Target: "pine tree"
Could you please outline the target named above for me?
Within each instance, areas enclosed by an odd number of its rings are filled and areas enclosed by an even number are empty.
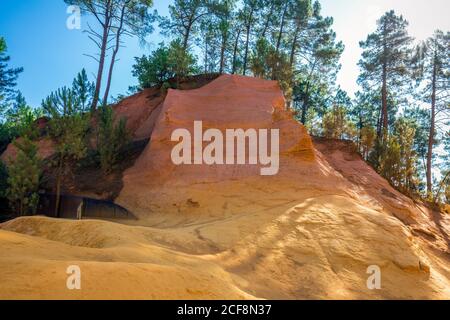
[[[370,91],[370,88],[379,88],[381,95],[381,102],[380,115],[377,132],[379,139],[388,132],[389,120],[389,96],[395,96],[410,79],[408,69],[410,59],[412,38],[407,33],[408,22],[401,16],[397,16],[394,11],[389,11],[383,15],[377,23],[377,30],[368,36],[367,40],[360,43],[361,48],[364,50],[359,64],[361,71],[358,81],[366,91]]]
[[[201,25],[200,29],[198,42],[200,46],[201,50],[201,54],[203,63],[203,73],[205,74],[214,73],[219,64],[220,45],[219,38],[219,31],[218,26],[215,22],[215,16],[211,14],[206,17],[201,21]]]
[[[249,61],[250,69],[254,76],[267,79],[277,80],[285,95],[286,99],[290,101],[292,94],[291,81],[293,76],[289,61],[287,54],[281,52],[277,52],[275,47],[269,43],[266,39],[259,39],[256,44],[255,48],[252,53]]]
[[[91,110],[95,111],[99,102],[100,97],[100,93],[103,77],[108,48],[111,40],[113,19],[114,11],[113,12],[112,0],[102,1],[104,0],[64,0],[69,5],[78,5],[83,13],[91,14],[99,25],[101,30],[97,31],[89,25],[86,31],[91,39],[99,49],[98,59],[96,56],[92,56],[94,60],[98,62],[98,70],[96,76],[96,82],[91,106]]]
[[[56,169],[56,198],[55,215],[59,217],[59,209],[62,181],[63,176],[71,169],[71,164],[84,158],[87,153],[87,133],[89,126],[89,113],[83,113],[83,109],[77,96],[72,89],[64,87],[51,94],[43,101],[42,106],[45,111],[50,118],[50,124],[49,133],[56,146],[55,147],[56,156],[53,164]]]
[[[274,44],[275,42],[275,54],[278,54],[282,48],[283,41],[288,23],[291,17],[290,15],[294,10],[294,2],[291,0],[286,0],[281,3],[281,5],[279,13],[279,18],[278,25],[274,33],[275,35]]]
[[[141,39],[152,30],[153,15],[147,11],[152,5],[152,0],[65,0],[66,4],[79,6],[82,13],[92,15],[94,19],[99,25],[99,30],[95,30],[89,23],[86,33],[99,49],[98,57],[92,56],[98,63],[98,68],[94,92],[91,105],[91,110],[95,111],[99,103],[107,54],[110,48],[112,50],[110,66],[107,75],[107,80],[103,103],[107,103],[112,77],[113,69],[117,58],[117,54],[121,45],[121,37],[124,35],[138,35]]]
[[[7,147],[14,139],[25,135],[32,139],[37,138],[39,133],[35,124],[36,119],[42,116],[42,111],[39,107],[34,109],[29,106],[20,90],[14,100],[8,103],[3,115],[4,123],[0,123],[0,153],[4,151]]]
[[[194,56],[190,54],[188,50],[184,49],[184,45],[182,44],[180,40],[175,40],[170,43],[168,58],[168,62],[176,78],[177,87],[179,87],[181,80],[186,77],[194,73],[198,70],[196,64]]]
[[[418,179],[416,163],[417,161],[414,146],[415,128],[414,124],[404,117],[401,117],[394,122],[392,134],[387,134],[384,140],[376,139],[374,150],[369,157],[369,161],[380,175],[387,179],[393,186],[399,190],[412,196],[418,194],[419,179]]]
[[[173,69],[169,62],[170,49],[161,43],[158,48],[154,51],[148,56],[145,55],[140,58],[138,57],[135,58],[136,63],[133,65],[133,69],[132,73],[138,80],[140,88],[149,88],[158,85],[162,84],[175,76]]]
[[[221,0],[214,8],[214,13],[217,18],[220,48],[219,68],[218,72],[221,74],[224,73],[227,68],[227,64],[229,53],[231,47],[230,43],[232,28],[233,11],[236,4],[236,0]]]
[[[140,88],[149,88],[157,85],[161,85],[175,77],[178,85],[183,78],[197,72],[198,70],[194,56],[182,48],[181,40],[177,39],[172,41],[168,48],[162,42],[159,47],[148,56],[145,55],[140,58],[135,58],[136,63],[133,67],[133,76],[138,78]]]
[[[268,40],[262,38],[257,41],[254,49],[252,54],[250,58],[250,68],[255,77],[266,78],[271,75],[272,66],[269,65],[270,57],[275,54],[275,48],[270,44]]]
[[[441,172],[442,177],[437,189],[436,193],[434,197],[435,203],[440,201],[445,204],[450,205],[450,130],[446,130],[448,131],[443,135],[442,141],[444,152],[441,158],[442,161],[440,166]],[[448,129],[450,126],[450,122],[445,123]]]
[[[243,17],[241,11],[233,14],[233,19],[231,27],[232,31],[232,47],[231,70],[231,74],[235,74],[239,73],[243,65],[243,59],[240,53],[240,49],[242,45],[242,35],[244,32],[243,24],[242,23]]]
[[[40,196],[38,195],[40,180],[42,173],[42,165],[41,160],[38,156],[37,151],[37,147],[28,137],[24,137],[19,140],[15,140],[14,144],[18,151],[16,158],[13,160],[11,159],[7,168],[8,172],[8,176],[7,180],[8,186],[6,193],[12,209],[20,216],[35,214]]]
[[[293,17],[292,21],[293,29],[294,30],[291,35],[290,62],[291,67],[294,66],[298,48],[302,44],[298,43],[301,38],[302,33],[308,29],[308,24],[312,16],[313,18],[314,12],[317,16],[320,4],[316,1],[313,7],[311,0],[299,0],[295,2],[293,10]]]
[[[374,145],[374,141],[372,141],[372,133],[377,124],[377,113],[380,109],[377,105],[379,100],[379,93],[373,92],[365,92],[357,91],[355,102],[351,105],[353,106],[349,113],[352,121],[356,124],[357,134],[357,143],[363,156],[367,159],[369,153]]]
[[[199,31],[197,42],[201,49],[202,53],[201,52],[204,68],[204,73],[213,73],[217,72],[221,74],[224,73],[227,68],[227,63],[230,58],[232,45],[231,44],[233,21],[233,11],[237,0],[217,0],[209,2],[209,14],[202,18],[200,24],[200,33]]]
[[[243,0],[243,5],[239,12],[238,16],[243,25],[243,29],[245,36],[244,45],[244,49],[242,73],[244,75],[246,75],[248,70],[253,31],[256,27],[256,23],[262,6],[261,0]]]
[[[444,139],[444,149],[446,153],[444,157],[444,161],[442,167],[442,175],[443,177],[441,183],[444,189],[444,193],[446,201],[446,203],[450,205],[450,129],[445,135],[443,141]],[[449,127],[450,123],[447,123],[447,127]],[[435,198],[439,198],[439,195]]]
[[[355,129],[354,125],[350,120],[348,115],[350,110],[352,109],[352,105],[351,100],[346,92],[339,88],[333,100],[332,109],[323,116],[322,123],[323,131],[323,135],[328,138],[339,139],[347,139],[352,140],[355,135]]]
[[[360,129],[359,140],[359,148],[361,153],[363,157],[366,161],[369,159],[369,154],[373,147],[374,147],[376,138],[376,130],[371,126],[364,126]]]
[[[313,18],[310,22],[307,30],[301,34],[299,41],[303,44],[296,52],[295,76],[293,85],[294,89],[294,108],[300,111],[300,119],[303,124],[307,124],[307,116],[310,108],[323,107],[324,103],[323,99],[331,98],[329,90],[334,84],[337,72],[340,68],[339,61],[341,55],[344,49],[342,42],[337,42],[335,33],[332,29],[333,19],[328,17],[321,17],[319,6],[314,13]],[[318,110],[320,114],[325,110]]]
[[[154,14],[150,12],[150,9],[153,5],[153,0],[116,0],[112,2],[112,28],[114,35],[111,57],[103,100],[103,104],[107,104],[108,102],[114,68],[119,50],[122,46],[122,38],[125,36],[136,36],[140,39],[141,43],[145,43],[145,37],[153,31],[153,23],[156,18]]]
[[[98,129],[98,143],[97,147],[100,158],[100,164],[103,171],[106,174],[110,173],[115,167],[119,158],[120,153],[124,147],[128,144],[130,137],[126,127],[126,119],[122,118],[115,122],[114,119],[114,115],[112,107],[108,106],[102,106],[100,109]]]
[[[200,0],[175,0],[173,4],[169,6],[170,17],[159,17],[160,23],[160,28],[165,35],[173,35],[176,39],[180,39],[181,47],[186,52],[191,44],[191,40],[198,34],[201,21],[203,18],[211,13],[210,8],[210,1]]]
[[[417,161],[416,166],[418,174],[421,178],[421,181],[418,186],[421,193],[426,195],[426,183],[424,184],[422,180],[426,182],[427,162],[428,147],[429,137],[430,113],[426,109],[419,107],[410,107],[405,109],[403,113],[403,117],[409,121],[413,125],[415,129],[414,146],[414,150],[417,156]]]
[[[450,52],[450,32],[445,33],[438,30],[433,36],[418,46],[414,61],[416,74],[417,78],[424,86],[421,92],[421,96],[424,101],[430,105],[429,127],[426,171],[427,189],[428,194],[432,196],[433,186],[433,181],[432,177],[433,165],[434,147],[436,144],[436,138],[438,133],[437,126],[450,116],[449,98],[450,90],[450,64],[449,60]]]
[[[3,161],[0,161],[0,199],[6,199],[7,195],[6,190],[7,192],[8,184],[8,173],[7,168]]]
[[[399,180],[397,183],[400,189],[410,194],[417,194],[418,190],[418,184],[416,164],[416,154],[414,150],[415,125],[405,118],[401,117],[396,122],[394,126],[395,136],[400,147],[400,162],[399,166],[400,170],[400,175]]]
[[[23,72],[23,68],[9,68],[8,64],[10,60],[10,57],[6,55],[7,47],[4,38],[0,37],[0,111],[5,108],[10,100],[14,99],[17,94],[16,89],[15,91],[16,82],[20,73]]]
[[[76,77],[73,81],[72,87],[74,94],[78,97],[81,107],[83,111],[87,111],[91,104],[93,97],[95,88],[95,84],[89,81],[84,67],[81,72],[78,73]]]

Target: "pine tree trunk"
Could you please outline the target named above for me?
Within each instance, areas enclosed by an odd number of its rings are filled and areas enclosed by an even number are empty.
[[[291,51],[290,56],[290,67],[292,68],[294,64],[295,56],[297,48],[298,34],[299,36],[300,29],[300,25],[297,25],[294,35],[294,39],[292,43]]]
[[[246,31],[246,40],[245,53],[244,58],[243,73],[244,77],[246,75],[247,65],[248,56],[249,46],[250,29],[250,25],[248,25]]]
[[[24,216],[24,204],[25,200],[23,196],[21,196],[20,203],[20,207],[19,214],[21,217]]]
[[[116,56],[118,52],[118,48],[113,51],[113,52],[111,60],[110,68],[109,68],[107,84],[104,95],[103,101],[102,101],[105,106],[107,105],[111,83],[112,81],[112,77],[114,66],[116,60]]]
[[[387,95],[387,77],[386,64],[384,64],[383,67],[383,76],[382,82],[383,80],[382,87],[382,112],[381,110],[382,118],[382,131],[379,136],[384,135],[387,133],[388,127],[388,116]]]
[[[227,38],[226,36],[223,36],[221,48],[220,63],[219,74],[222,74],[224,70],[225,60],[225,50],[226,46]]]
[[[250,35],[253,17],[253,8],[251,12],[250,13],[248,22],[247,20],[246,31],[246,42],[244,60],[243,73],[244,77],[246,75],[248,59],[249,45],[250,39]]]
[[[99,99],[104,67],[105,61],[108,42],[110,27],[110,14],[108,9],[105,15],[105,19],[103,27],[103,31],[101,47],[100,53],[99,64],[97,75],[96,83],[91,108],[92,112],[96,111]]]
[[[305,97],[303,102],[302,111],[301,121],[303,125],[306,125],[306,119],[307,113],[309,106],[309,85],[308,83],[307,88],[305,93]]]
[[[186,31],[184,35],[183,44],[183,48],[186,53],[188,47],[189,41],[188,43],[190,35],[193,23],[191,19],[186,29]]]
[[[204,72],[205,74],[209,73],[207,71],[208,55],[208,39],[205,39],[205,48],[204,65]]]
[[[285,20],[288,7],[288,2],[286,2],[282,17],[281,23],[277,39],[276,48],[276,54],[280,53],[279,52],[279,49],[281,45],[282,36],[284,31]]]
[[[380,138],[384,141],[386,137],[388,130],[388,117],[387,94],[387,65],[388,61],[387,54],[388,50],[386,36],[387,38],[386,22],[383,27],[384,31],[383,51],[382,70],[382,98],[381,117],[379,130],[378,135],[379,139]]]
[[[284,30],[285,20],[288,6],[287,1],[283,12],[283,13],[280,27],[277,40],[276,47],[276,56],[278,56],[279,51]],[[277,64],[276,63],[273,67],[272,72],[272,80],[276,80],[276,74],[278,70]]]
[[[362,142],[362,134],[363,124],[363,120],[360,114],[359,117],[359,122],[358,126],[359,130],[358,141],[358,149],[360,150]]]
[[[275,1],[272,1],[272,3],[269,14],[268,15],[266,21],[264,25],[264,28],[261,35],[261,38],[265,38],[267,31],[268,30],[271,18],[272,17],[275,5]]]
[[[120,48],[120,38],[123,28],[126,6],[124,5],[121,12],[120,25],[117,31],[116,41],[114,50],[112,56],[109,70],[108,75],[107,83],[105,91],[103,101],[103,103],[106,107],[108,99],[110,88],[111,85],[113,72],[117,54]]]
[[[60,214],[59,215],[61,192],[61,184],[62,176],[63,160],[61,156],[60,156],[57,173],[56,190],[56,196],[55,213],[55,217],[58,218],[59,218]]]
[[[432,86],[431,105],[431,111],[430,128],[428,144],[427,161],[427,174],[426,172],[427,180],[427,191],[430,196],[432,193],[432,163],[433,151],[435,132],[435,125],[436,109],[435,111],[436,103],[436,79],[437,75],[436,62],[435,58],[433,68]]]
[[[236,40],[234,46],[233,59],[232,74],[234,74],[236,73],[237,55],[238,48],[240,35],[241,34],[241,30],[239,30],[237,36],[236,35]]]
[[[308,102],[309,98],[307,97],[305,97],[304,102],[302,108],[302,112],[301,121],[303,125],[306,125],[306,117],[308,108],[309,100]]]

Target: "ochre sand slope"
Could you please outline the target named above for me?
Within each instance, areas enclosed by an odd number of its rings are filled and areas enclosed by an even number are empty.
[[[201,89],[181,93],[176,91],[169,92],[153,131],[150,144],[133,167],[125,173],[124,188],[118,200],[141,218],[131,225],[102,221],[64,221],[40,217],[16,219],[0,226],[0,298],[127,299],[265,299],[408,299],[450,299],[449,217],[435,213],[397,192],[342,142],[317,140],[313,143],[302,126],[292,121],[282,110],[282,97],[275,83],[246,78],[225,76]],[[251,121],[249,126],[278,128],[288,141],[284,143],[282,138],[280,173],[275,176],[261,177],[258,170],[246,166],[218,167],[194,166],[185,168],[172,166],[167,154],[172,146],[167,136],[173,128],[188,126],[194,120],[204,120],[206,124],[235,128]],[[69,265],[80,265],[82,272],[82,291],[66,290],[66,270]],[[381,268],[382,290],[369,290],[366,285],[369,265],[377,265]],[[237,108],[253,101],[253,107],[241,115],[246,120],[241,123]],[[265,116],[247,114],[255,108],[264,112]],[[209,107],[209,100],[220,108]],[[222,112],[221,108],[229,108],[231,112]],[[214,114],[219,115],[221,120],[216,122]],[[246,96],[246,88],[252,88]]]

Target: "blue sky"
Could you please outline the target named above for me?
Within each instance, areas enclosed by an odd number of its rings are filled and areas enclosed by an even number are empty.
[[[78,71],[85,67],[93,81],[96,68],[96,62],[83,54],[95,54],[95,47],[81,30],[67,30],[66,21],[69,16],[66,12],[67,8],[63,0],[0,0],[0,36],[5,37],[8,45],[8,54],[12,57],[11,66],[23,66],[25,70],[21,75],[18,82],[18,87],[32,106],[40,105],[41,100],[53,90],[64,85],[69,85]],[[358,43],[366,38],[367,34],[375,29],[375,23],[378,17],[389,9],[395,9],[397,13],[402,13],[410,22],[410,34],[419,39],[423,39],[432,34],[433,30],[439,28],[446,31],[450,30],[450,20],[447,15],[450,10],[450,0],[322,0],[323,14],[334,17],[337,36],[347,47],[341,61],[343,67],[338,78],[339,84],[351,94],[357,89],[356,80],[358,73],[357,62],[361,53]],[[119,55],[120,60],[116,65],[112,88],[112,95],[126,93],[129,86],[136,84],[136,80],[131,76],[131,69],[135,57],[148,52],[164,39],[156,31],[149,39],[149,46],[141,47],[136,39],[129,39]],[[168,0],[155,0],[155,8],[162,14],[167,14]],[[86,26],[88,18],[82,17],[82,29]]]
[[[28,0],[24,1],[12,0],[0,0],[0,35],[7,39],[8,53],[11,57],[11,65],[17,67],[24,67],[24,72],[19,76],[18,87],[32,106],[40,105],[42,99],[46,97],[50,92],[64,85],[70,85],[76,74],[84,67],[93,82],[95,72],[98,67],[97,62],[84,55],[89,54],[95,55],[95,46],[82,31],[86,26],[88,18],[82,17],[82,30],[69,30],[66,26],[66,21],[69,16],[66,5],[63,0]],[[119,60],[116,65],[111,91],[113,95],[125,93],[129,86],[136,84],[136,80],[131,76],[131,68],[134,62],[134,57],[147,53],[163,39],[157,32],[149,37],[150,47],[142,47],[136,39],[127,39],[125,43],[126,47],[119,52]],[[163,14],[168,13],[166,1],[156,0],[154,8]]]

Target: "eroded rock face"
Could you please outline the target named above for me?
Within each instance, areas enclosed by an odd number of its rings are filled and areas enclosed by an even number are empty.
[[[127,119],[127,129],[132,136],[133,140],[140,140],[149,139],[151,135],[160,112],[165,96],[159,88],[149,88],[151,89],[146,89],[138,93],[123,100],[114,106],[114,113],[116,121],[122,118]]]
[[[288,157],[298,161],[313,162],[315,157],[311,140],[304,127],[293,119],[285,110],[285,100],[277,82],[239,76],[224,75],[200,89],[185,91],[170,90],[164,103],[152,134],[150,144],[132,168],[124,173],[124,188],[118,200],[121,204],[126,205],[132,210],[145,215],[154,210],[156,206],[171,210],[180,210],[180,206],[195,207],[201,212],[203,208],[208,211],[217,206],[222,207],[228,204],[223,199],[231,194],[220,195],[218,199],[211,197],[211,189],[206,185],[213,183],[227,184],[248,179],[254,179],[267,184],[271,177],[261,177],[261,165],[251,165],[247,160],[245,165],[238,165],[236,160],[234,165],[208,164],[175,165],[171,159],[172,150],[180,142],[171,140],[172,134],[177,129],[187,129],[194,140],[194,123],[201,120],[204,131],[211,128],[220,130],[225,139],[227,129],[241,129],[268,130],[268,137],[273,129],[279,130],[279,144],[280,161],[285,162]],[[284,176],[289,175],[289,166],[280,165],[278,175]],[[167,199],[163,199],[168,191],[170,195]],[[227,151],[224,145],[224,158]],[[192,144],[192,155],[195,148]],[[204,148],[209,143],[203,143]],[[222,185],[221,190],[226,192]],[[163,190],[166,186],[169,190]]]
[[[44,160],[49,158],[53,155],[55,151],[55,147],[53,141],[49,139],[41,139],[36,142],[39,157]],[[15,147],[12,143],[8,145],[8,146],[4,153],[0,156],[0,160],[7,164],[15,160],[18,151],[16,145]],[[21,140],[21,138],[20,137],[18,140],[19,144]]]

